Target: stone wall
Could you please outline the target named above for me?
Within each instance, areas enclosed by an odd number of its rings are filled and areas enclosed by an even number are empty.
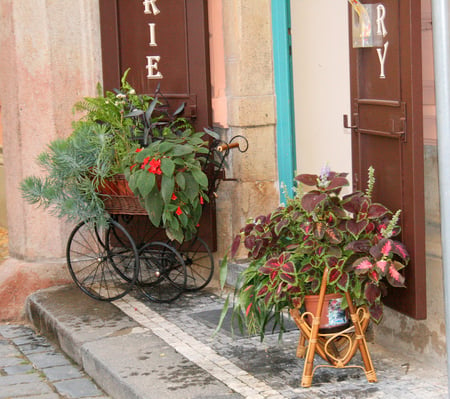
[[[224,47],[228,125],[227,136],[242,135],[248,139],[250,149],[244,154],[236,152],[232,154],[231,163],[232,167],[229,176],[238,180],[221,182],[217,204],[218,212],[218,247],[217,258],[221,257],[231,244],[232,237],[238,232],[248,217],[265,214],[279,204],[276,150],[275,127],[276,120],[273,78],[271,13],[271,0],[222,0]]]
[[[415,355],[437,366],[446,367],[446,358],[445,321],[441,247],[439,201],[439,194],[437,150],[437,146],[425,146],[424,154],[425,162],[425,202],[426,224],[426,246],[427,310],[427,320],[417,321],[390,309],[386,308],[383,320],[380,325],[375,327],[375,334],[376,342],[384,346],[397,350],[401,350]]]
[[[11,258],[0,265],[0,318],[14,318],[21,312],[25,297],[34,290],[70,280],[65,267],[64,257],[69,226],[28,204],[22,199],[19,186],[21,180],[31,174],[39,174],[35,161],[37,155],[44,150],[47,143],[55,138],[68,136],[71,132],[72,110],[73,103],[84,96],[95,94],[96,83],[101,79],[100,43],[98,2],[90,0],[71,1],[61,0],[52,2],[37,0],[32,3],[6,0],[0,3],[0,45],[2,52],[0,59],[0,103],[2,107],[2,128],[3,132],[9,242]]]

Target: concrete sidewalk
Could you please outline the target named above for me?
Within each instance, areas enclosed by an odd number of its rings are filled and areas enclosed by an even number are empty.
[[[339,370],[321,367],[315,372],[312,388],[300,388],[303,360],[296,358],[295,351],[299,334],[296,328],[284,334],[282,342],[278,342],[278,335],[268,335],[263,343],[256,337],[233,336],[225,329],[213,337],[213,332],[224,301],[211,291],[185,294],[172,304],[156,304],[145,300],[136,295],[130,295],[113,303],[95,301],[72,286],[39,291],[29,297],[27,307],[29,317],[37,329],[57,342],[65,353],[81,366],[109,396],[119,399],[150,398],[199,399],[213,398],[222,399],[246,398],[250,399],[339,398],[447,398],[447,370],[435,370],[420,364],[414,359],[387,352],[377,345],[369,344],[379,383],[367,384],[364,373],[360,368]],[[354,364],[362,365],[357,357]],[[315,364],[324,363],[316,359]]]

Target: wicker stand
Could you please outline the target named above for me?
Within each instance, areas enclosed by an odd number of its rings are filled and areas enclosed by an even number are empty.
[[[326,289],[328,272],[328,268],[325,268],[324,274],[322,279],[318,305],[315,316],[308,312],[300,314],[299,309],[291,309],[290,313],[293,319],[300,330],[300,337],[297,349],[297,357],[301,358],[305,357],[305,361],[301,385],[304,387],[310,387],[315,370],[320,367],[348,368],[353,367],[357,367],[362,368],[365,372],[368,382],[377,382],[376,375],[366,343],[365,334],[370,318],[368,311],[363,307],[356,309],[348,292],[344,293],[349,306],[349,312],[351,317],[352,325],[348,328],[336,333],[319,333],[320,317],[323,306]],[[353,365],[347,365],[358,349],[360,351],[364,365],[364,367]],[[315,353],[319,354],[330,365],[319,365],[313,368],[314,357]],[[307,316],[312,316],[312,325],[308,324],[307,320]]]

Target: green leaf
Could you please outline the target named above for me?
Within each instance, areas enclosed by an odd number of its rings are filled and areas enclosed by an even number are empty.
[[[174,148],[173,152],[174,156],[181,156],[193,153],[194,150],[193,147],[187,144],[182,144],[184,145],[178,145]]]
[[[161,185],[161,196],[163,200],[166,204],[170,203],[173,192],[174,192],[175,180],[173,176],[169,177],[163,174],[162,176]]]
[[[226,253],[225,255],[221,262],[220,267],[220,273],[219,277],[220,285],[221,289],[223,289],[225,284],[228,272],[228,256]]]
[[[148,196],[152,190],[155,185],[155,175],[152,173],[142,172],[144,173],[139,173],[139,176],[136,182],[136,184],[139,190],[140,195],[144,198]]]
[[[145,199],[145,207],[147,211],[150,220],[155,227],[159,227],[161,222],[161,217],[163,209],[164,204],[162,199],[160,193],[156,187],[150,193]]]
[[[164,175],[168,176],[172,176],[174,174],[175,166],[174,162],[171,159],[167,158],[162,158],[161,161],[161,169]]]
[[[180,189],[180,190],[184,190],[186,185],[185,182],[185,178],[183,173],[177,173],[175,177],[177,183]]]
[[[207,188],[208,186],[208,179],[206,175],[206,174],[199,169],[192,169],[191,171],[192,175],[197,182],[201,187]]]
[[[162,141],[159,147],[159,152],[163,153],[167,153],[167,152],[172,150],[175,146],[175,144],[169,141]]]
[[[199,192],[199,186],[197,182],[193,177],[192,175],[188,173],[184,173],[185,181],[186,182],[185,187],[185,193],[189,200],[192,201],[198,196]]]
[[[213,334],[214,335],[216,335],[221,328],[226,315],[227,315],[229,305],[230,295],[228,295],[226,299],[220,316],[218,324]]]

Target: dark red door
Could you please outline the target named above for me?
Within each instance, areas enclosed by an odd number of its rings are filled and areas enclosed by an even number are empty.
[[[201,131],[205,127],[211,126],[210,85],[208,41],[207,0],[100,0],[100,8],[103,66],[103,82],[105,91],[120,87],[120,79],[125,70],[131,68],[127,79],[138,93],[154,94],[158,84],[171,109],[175,111],[182,102],[186,104],[184,116],[190,117],[197,130]],[[214,251],[216,247],[216,232],[214,203],[210,203],[204,210],[200,226],[200,234]]]
[[[426,318],[425,242],[422,111],[421,40],[421,26],[420,3],[414,0],[383,0],[379,3],[378,19],[373,27],[384,33],[382,46],[367,48],[353,48],[350,41],[352,116],[352,135],[353,181],[356,188],[365,188],[368,167],[372,165],[375,169],[376,180],[374,198],[395,210],[402,209],[401,219],[402,237],[408,248],[412,259],[405,272],[407,288],[391,290],[385,302],[392,308],[418,319]]]

